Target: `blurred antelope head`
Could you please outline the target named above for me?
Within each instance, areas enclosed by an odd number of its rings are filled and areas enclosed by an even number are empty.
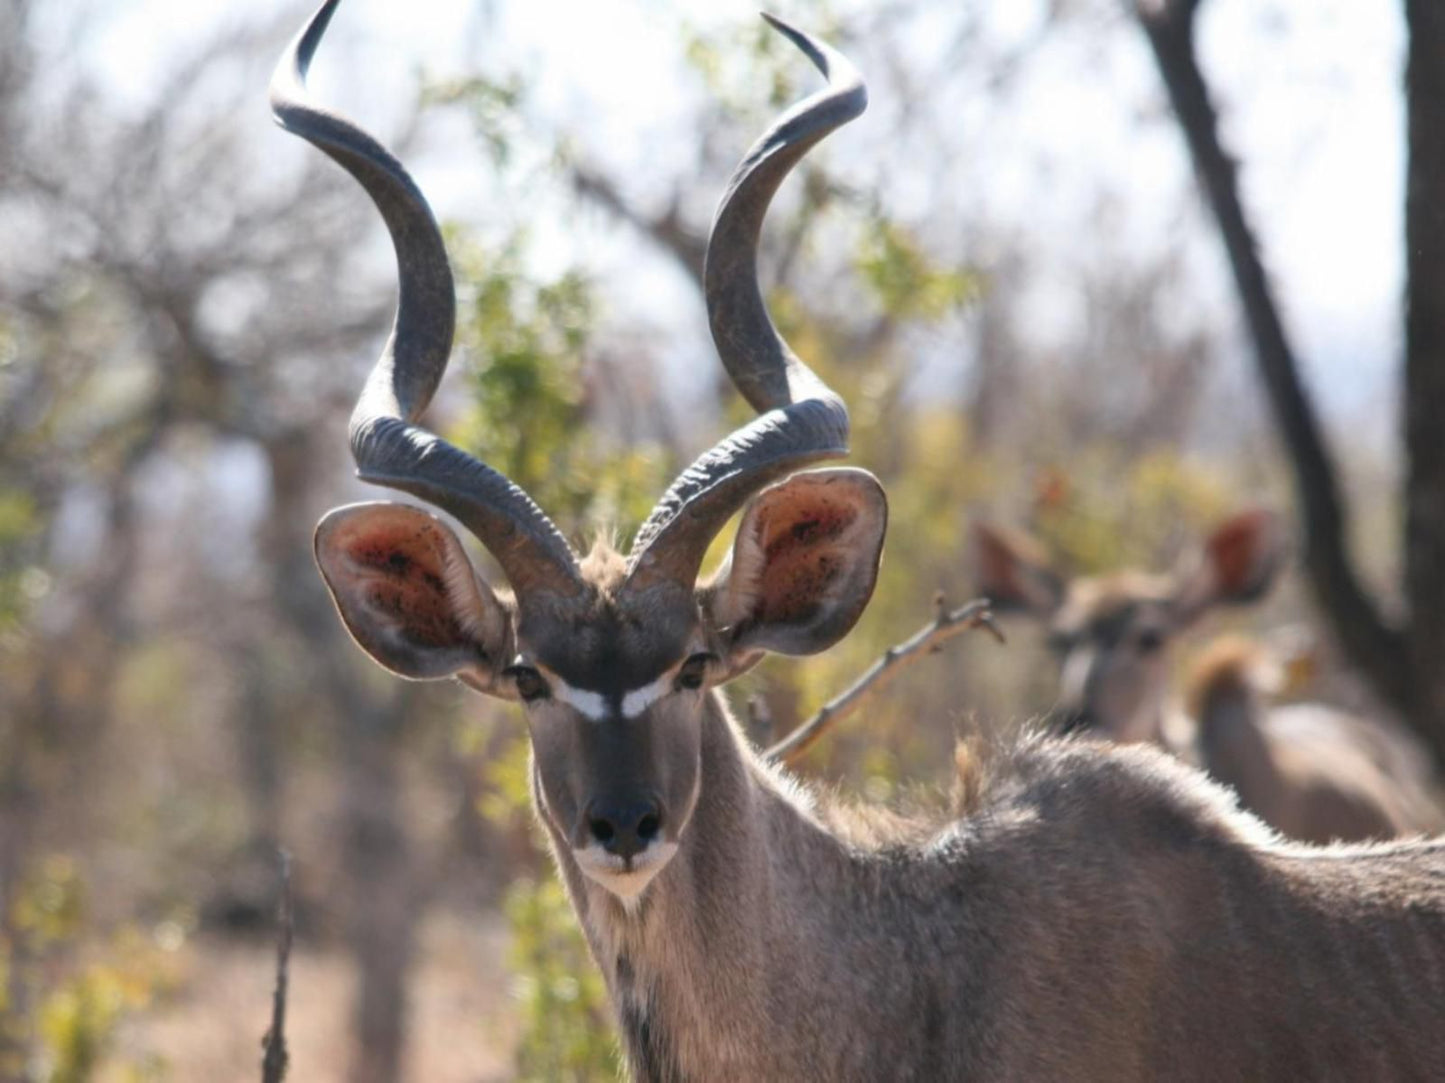
[[[602,545],[583,559],[529,496],[501,474],[418,425],[448,362],[454,326],[454,284],[439,230],[425,200],[403,167],[369,135],[307,96],[305,73],[337,3],[330,0],[293,42],[272,80],[272,106],[280,125],[319,146],[361,182],[388,224],[399,266],[400,300],[393,333],[362,392],[350,422],[350,445],[362,479],[401,490],[448,513],[488,549],[508,582],[496,588],[478,575],[455,532],[438,517],[411,504],[371,503],[339,508],[322,519],[315,536],[316,559],[345,625],[360,646],[384,667],[408,679],[457,678],[481,693],[522,703],[531,734],[534,798],[558,848],[566,848],[584,875],[619,898],[633,900],[668,863],[686,836],[705,781],[699,767],[704,714],[723,710],[714,689],[754,665],[767,650],[800,656],[825,649],[850,630],[873,592],[886,522],[886,497],[872,474],[847,468],[797,473],[798,469],[847,452],[848,418],[843,402],[785,344],[766,313],[756,276],[756,246],[765,211],[778,185],[811,146],[864,109],[867,94],[851,65],[828,46],[770,19],[827,76],[829,86],[784,114],[750,151],[732,178],[713,225],[705,268],[706,304],[724,368],[759,415],[695,461],[662,496],[625,557]],[[744,508],[730,558],[714,576],[698,580],[704,554],[719,529]]]
[[[983,523],[974,528],[980,590],[999,608],[1020,610],[1047,623],[1050,646],[1059,657],[1061,670],[1059,707],[1068,728],[1090,728],[1118,742],[1151,741],[1172,746],[1175,742],[1167,731],[1171,644],[1203,614],[1218,604],[1245,604],[1263,597],[1275,579],[1285,556],[1284,533],[1276,515],[1256,509],[1228,519],[1209,536],[1189,567],[1173,574],[1154,574],[1134,570],[1068,579],[1055,570],[1037,542],[1017,532]]]

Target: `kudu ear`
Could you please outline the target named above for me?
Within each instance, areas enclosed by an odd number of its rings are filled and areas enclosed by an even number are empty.
[[[712,622],[730,645],[732,665],[745,666],[764,650],[801,656],[822,651],[842,638],[856,622],[874,591],[887,521],[887,501],[880,483],[867,471],[843,468],[805,472],[764,490],[746,507],[729,561],[704,591],[703,605]]]
[[[979,593],[989,599],[994,608],[1001,611],[1023,610],[1040,617],[1050,617],[1063,601],[1065,586],[1063,578],[1053,569],[1039,543],[1021,532],[979,521],[973,527]]]
[[[1267,510],[1255,509],[1237,515],[1224,522],[1207,538],[1196,567],[1178,578],[1174,606],[1181,623],[1193,620],[1214,604],[1244,604],[1258,600],[1270,589],[1284,564],[1288,548],[1284,529],[1279,517]]]
[[[506,608],[474,570],[457,536],[435,516],[407,504],[367,503],[334,509],[317,526],[314,545],[317,562],[344,623],[358,645],[383,667],[403,677],[420,680],[458,676],[477,689],[488,692],[509,655],[510,622]]]

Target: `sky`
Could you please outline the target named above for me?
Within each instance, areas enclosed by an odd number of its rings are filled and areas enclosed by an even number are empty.
[[[1254,34],[1247,3],[1223,5],[1218,17],[1205,25],[1203,52],[1205,65],[1226,91],[1224,136],[1246,167],[1242,175],[1245,196],[1264,235],[1266,256],[1306,355],[1325,365],[1337,394],[1375,395],[1382,371],[1393,373],[1400,348],[1398,326],[1403,283],[1404,110],[1402,97],[1404,36],[1400,5],[1318,0],[1281,20],[1274,48],[1266,38],[1244,54],[1234,44]]]
[[[1208,0],[1201,23],[1201,52],[1224,119],[1224,138],[1242,163],[1245,196],[1290,327],[1320,398],[1337,418],[1392,408],[1402,274],[1403,111],[1400,90],[1404,31],[1398,5],[1319,0],[1304,5],[1272,0]],[[688,75],[676,34],[679,6],[656,0],[623,2],[440,0],[347,0],[333,24],[334,52],[316,61],[314,86],[378,128],[413,94],[418,70],[441,74],[522,66],[535,77],[535,103],[551,115],[573,117],[597,153],[631,161],[667,153],[671,141],[685,137]],[[1141,123],[1141,115],[1164,101],[1142,35],[1114,34],[1102,60],[1088,41],[1063,42],[1016,87],[1006,113],[985,97],[962,104],[958,123],[988,126],[989,170],[970,177],[969,199],[1032,230],[1057,248],[1060,267],[1077,258],[1076,222],[1103,177],[1125,194],[1124,243],[1156,244],[1174,205],[1157,197],[1189,169],[1173,124]],[[107,13],[108,27],[84,58],[124,95],[145,96],[151,74],[220,25],[252,17],[258,5],[134,0]],[[538,214],[538,259],[565,262],[582,250],[604,270],[626,269],[634,296],[654,314],[684,310],[696,322],[696,299],[676,271],[604,221]],[[440,151],[415,163],[414,171],[442,217],[478,215],[478,160],[453,153],[467,132],[457,128],[439,132]],[[1217,244],[1204,227],[1190,243],[1204,264],[1196,303],[1233,320],[1232,297]],[[982,5],[987,33],[999,43],[1025,40],[1035,29],[1041,1],[1011,0]],[[685,7],[693,25],[720,27],[754,16],[752,4],[713,2]],[[1071,303],[1045,278],[1037,289],[1041,328],[1066,319]],[[906,201],[906,167],[890,180]],[[698,180],[721,188],[722,177]],[[257,131],[269,123],[261,107]]]

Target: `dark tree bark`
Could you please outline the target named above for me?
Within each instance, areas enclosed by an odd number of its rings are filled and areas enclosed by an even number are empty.
[[[1445,108],[1445,73],[1438,61],[1445,43],[1445,10],[1431,0],[1406,0],[1411,36],[1408,88],[1410,103],[1410,173],[1407,218],[1409,261],[1405,421],[1407,450],[1405,596],[1412,600],[1401,627],[1390,624],[1361,585],[1345,545],[1346,511],[1332,463],[1321,434],[1238,191],[1236,164],[1220,145],[1216,115],[1195,53],[1194,26],[1200,0],[1136,0],[1135,11],[1151,46],[1226,249],[1264,383],[1293,471],[1302,524],[1304,566],[1318,603],[1349,660],[1366,676],[1378,693],[1430,743],[1438,759],[1445,761],[1445,619],[1439,608],[1445,589],[1445,443],[1438,428],[1445,400],[1445,214],[1438,199],[1445,189],[1445,153],[1440,144]]]
[[[1445,429],[1441,429],[1445,413],[1445,6],[1437,0],[1406,0],[1405,8],[1409,37],[1405,77],[1408,149],[1405,225],[1406,261],[1405,364],[1402,408],[1406,456],[1403,585],[1409,616],[1409,659],[1417,676],[1415,721],[1445,759]]]

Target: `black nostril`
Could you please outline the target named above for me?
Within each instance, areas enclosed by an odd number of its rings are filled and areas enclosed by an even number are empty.
[[[627,858],[643,851],[659,836],[663,821],[662,811],[658,802],[648,799],[614,801],[598,800],[589,805],[586,815],[586,823],[592,837],[609,852]]]

